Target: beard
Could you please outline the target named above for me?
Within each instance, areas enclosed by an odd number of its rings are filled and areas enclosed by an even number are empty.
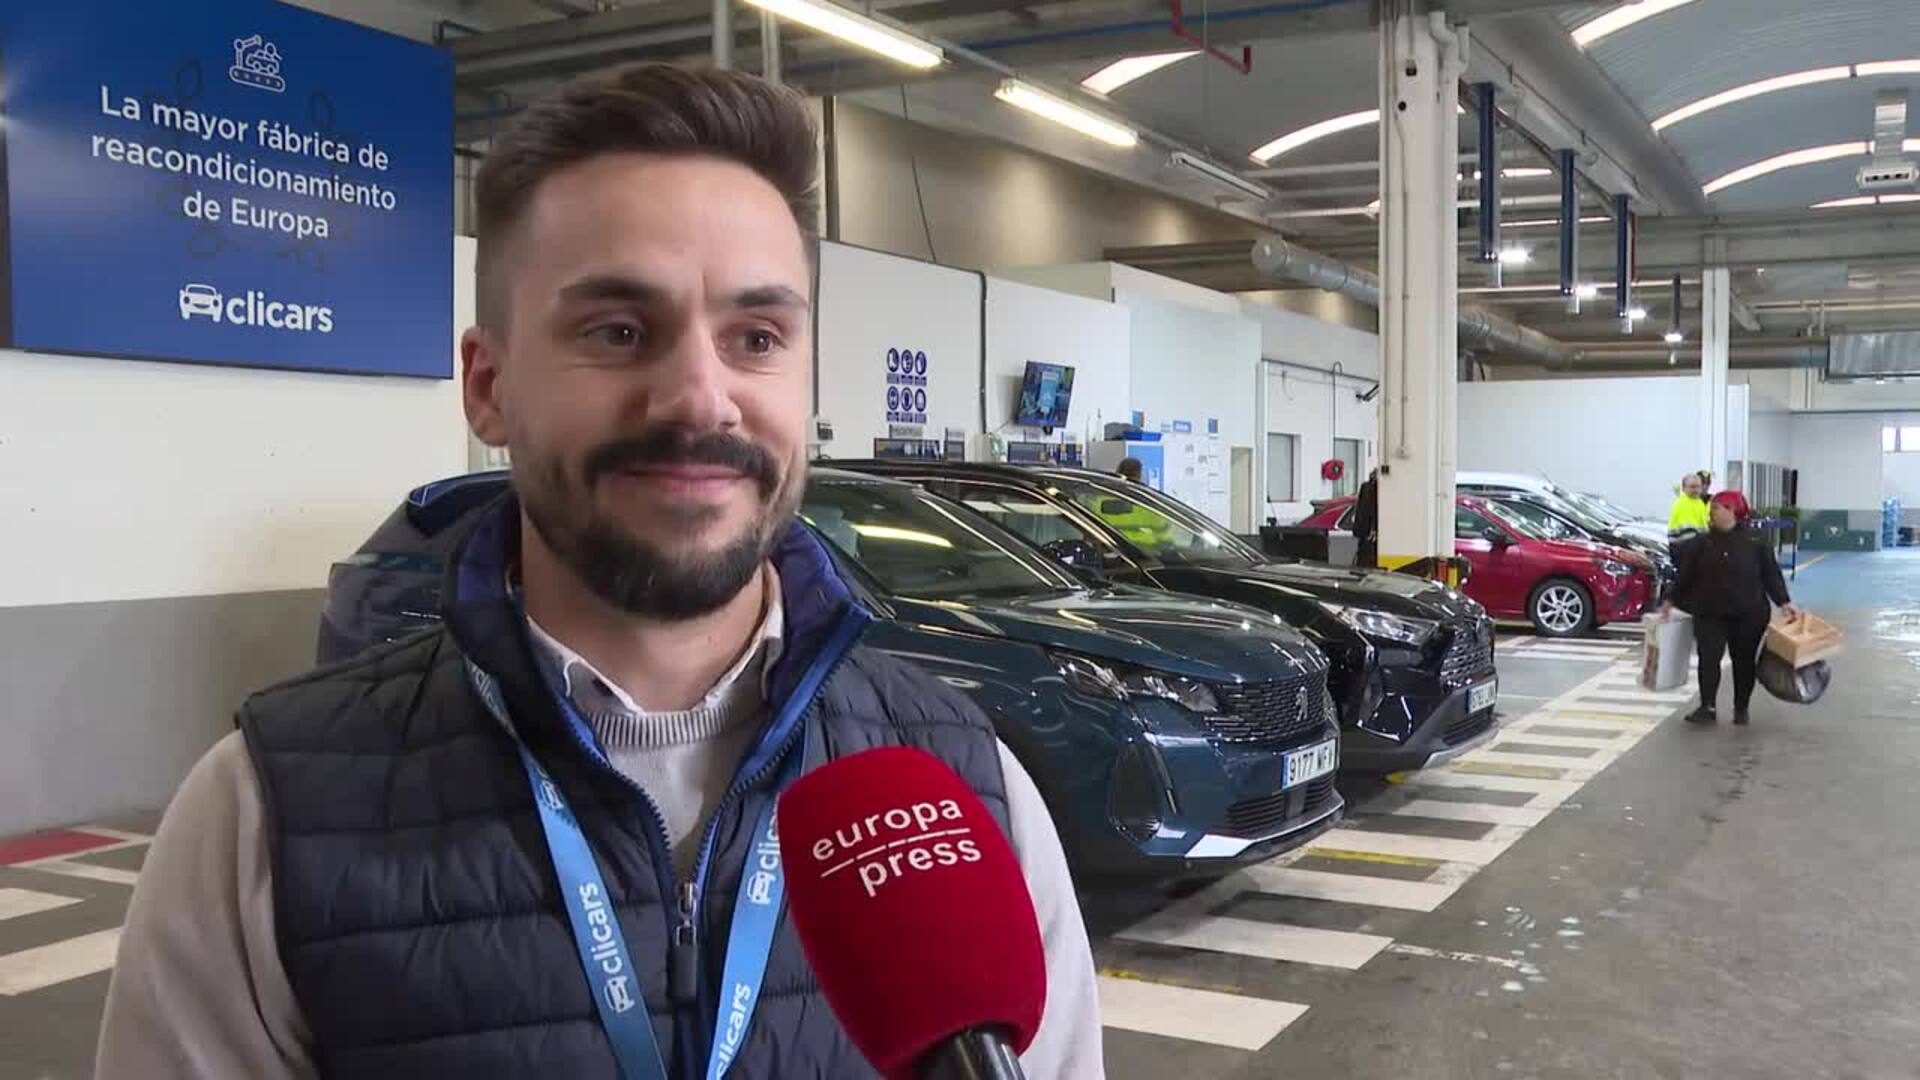
[[[767,449],[725,432],[693,435],[677,429],[660,429],[606,443],[587,454],[576,482],[561,459],[536,460],[515,471],[514,483],[529,521],[562,563],[596,596],[619,611],[669,621],[680,621],[711,613],[736,597],[753,579],[799,505],[803,477],[787,477]],[[714,548],[671,551],[640,536],[597,506],[593,490],[599,480],[622,469],[662,465],[709,465],[736,469],[755,485],[760,509],[740,533]],[[668,504],[651,516],[663,536],[698,536],[726,511],[722,508],[704,505],[677,507]]]

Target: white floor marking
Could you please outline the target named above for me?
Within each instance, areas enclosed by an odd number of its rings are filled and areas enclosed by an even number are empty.
[[[1605,685],[1581,696],[1581,700],[1606,699],[1641,704],[1673,702],[1691,697],[1693,693],[1691,687],[1667,691],[1650,691],[1638,689],[1636,684],[1635,688],[1617,688]]]
[[[1432,859],[1442,862],[1458,862],[1484,866],[1506,850],[1525,831],[1518,828],[1497,827],[1480,840],[1470,840],[1343,828],[1332,830],[1315,842],[1318,846],[1333,849]]]
[[[100,825],[82,825],[74,827],[77,831],[110,837],[135,844],[151,842],[152,838],[150,834],[139,833]]]
[[[1605,655],[1581,651],[1537,648],[1521,652],[1515,652],[1513,656],[1521,659],[1554,660],[1566,662],[1596,663],[1607,664],[1616,658],[1610,654]]]
[[[1585,652],[1617,658],[1636,649],[1631,643],[1576,640],[1536,640],[1529,648],[1529,652],[1549,649],[1576,652]]]
[[[1414,799],[1392,813],[1400,815],[1496,825],[1520,826],[1529,828],[1539,823],[1554,808],[1528,806],[1520,807],[1475,803],[1463,803],[1441,800]]]
[[[1459,951],[1437,949],[1396,942],[1383,951],[1395,954],[1479,964],[1517,969],[1531,966],[1529,961],[1517,958],[1492,956]]]
[[[15,865],[14,869],[29,868],[42,872],[129,886],[137,885],[139,878],[138,872],[82,863],[57,860]]]
[[[1572,749],[1603,750],[1615,747],[1625,733],[1598,733],[1580,736],[1541,734],[1510,728],[1503,732],[1501,740],[1490,744],[1489,748],[1498,752],[1504,745],[1512,743],[1548,747],[1563,747]],[[1587,760],[1579,757],[1575,762]]]
[[[1476,752],[1471,759],[1490,765],[1523,766],[1562,769],[1583,769],[1591,772],[1612,762],[1618,755],[1608,751],[1580,758],[1555,755],[1530,754],[1489,749]]]
[[[1413,774],[1400,786],[1410,788],[1431,787],[1531,793],[1536,796],[1528,805],[1537,806],[1547,803],[1556,805],[1575,793],[1582,784],[1574,781],[1469,773],[1443,770]]]
[[[1307,1005],[1102,975],[1097,979],[1101,1018],[1104,1026],[1256,1052],[1308,1011]]]
[[[149,838],[115,840],[114,842],[76,852],[69,852],[8,864],[10,869],[41,869],[51,864],[61,864],[78,856],[88,856],[143,846],[151,842]]]
[[[1427,880],[1417,881],[1300,869],[1296,867],[1256,866],[1246,870],[1248,883],[1264,893],[1420,912],[1432,911],[1452,895],[1476,868],[1466,864],[1448,864],[1440,867]]]
[[[110,969],[113,965],[122,929],[117,927],[42,946],[0,956],[0,995],[17,995]]]
[[[1224,916],[1203,915],[1183,918],[1151,917],[1118,935],[1125,939],[1349,970],[1358,969],[1391,943],[1391,938]]]
[[[1593,698],[1584,698],[1548,707],[1541,711],[1551,714],[1559,711],[1578,712],[1606,713],[1649,722],[1666,718],[1684,703],[1679,701],[1655,704],[1636,701],[1630,702]]]
[[[1545,727],[1574,730],[1590,730],[1599,733],[1622,734],[1650,729],[1653,725],[1638,717],[1602,719],[1590,716],[1552,713],[1535,713],[1523,721],[1508,726],[1503,731],[1523,740],[1526,733],[1534,728]]]
[[[17,888],[0,888],[0,921],[60,908],[81,902],[76,898]]]

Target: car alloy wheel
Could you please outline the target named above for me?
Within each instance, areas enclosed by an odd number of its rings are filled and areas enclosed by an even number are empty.
[[[1563,635],[1575,632],[1584,624],[1586,617],[1586,600],[1573,586],[1564,584],[1553,584],[1542,590],[1535,600],[1535,615],[1541,624],[1555,633]]]

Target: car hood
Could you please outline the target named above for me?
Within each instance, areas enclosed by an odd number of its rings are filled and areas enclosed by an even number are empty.
[[[1325,659],[1300,633],[1271,615],[1252,608],[1130,588],[1063,590],[1021,596],[943,600],[891,599],[897,621],[931,630],[1008,639],[1218,683],[1267,682],[1325,669]]]
[[[1330,604],[1373,610],[1395,615],[1446,622],[1481,616],[1478,605],[1461,593],[1440,584],[1410,575],[1301,561],[1292,563],[1278,562],[1246,567],[1187,567],[1198,577],[1228,578],[1257,590],[1276,589],[1291,591]],[[1244,588],[1235,593],[1251,602]]]
[[[1639,552],[1606,543],[1582,540],[1531,541],[1536,549],[1558,557],[1573,559],[1607,558],[1623,561],[1638,567],[1650,567],[1649,560]]]

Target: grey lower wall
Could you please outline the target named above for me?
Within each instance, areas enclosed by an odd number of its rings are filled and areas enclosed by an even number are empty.
[[[7,749],[0,756],[0,836],[162,807],[199,756],[232,727],[234,710],[249,692],[312,667],[322,589],[0,609],[0,727]]]

